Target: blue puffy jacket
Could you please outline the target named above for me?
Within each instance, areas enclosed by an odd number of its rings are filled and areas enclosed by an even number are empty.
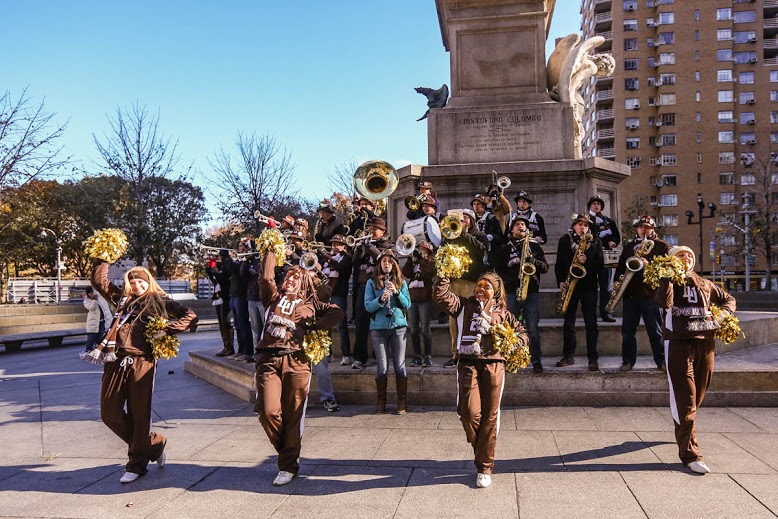
[[[403,281],[402,285],[397,295],[392,296],[389,301],[389,307],[391,310],[391,315],[387,317],[386,306],[382,305],[381,298],[383,290],[377,290],[374,280],[372,278],[368,280],[365,290],[365,307],[367,312],[371,313],[370,330],[377,330],[394,329],[408,326],[404,311],[410,307],[411,303],[407,282]]]

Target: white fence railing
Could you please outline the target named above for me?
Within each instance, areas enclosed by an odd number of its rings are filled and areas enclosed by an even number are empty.
[[[17,304],[55,304],[57,300],[57,278],[10,278],[6,292],[6,302]],[[186,298],[187,294],[200,299],[206,299],[211,297],[212,287],[208,278],[196,280],[181,280],[157,279],[158,283],[163,290],[175,298]],[[83,300],[85,288],[91,284],[87,278],[72,279],[62,280],[60,292],[62,302],[77,302]],[[113,283],[120,287],[123,283],[122,279],[113,279]]]

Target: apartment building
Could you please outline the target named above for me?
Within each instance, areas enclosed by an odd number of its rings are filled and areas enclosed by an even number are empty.
[[[745,228],[755,220],[757,208],[778,223],[778,199],[778,42],[778,0],[582,0],[581,7],[583,37],[603,36],[606,42],[596,51],[612,53],[617,64],[613,78],[593,79],[579,91],[587,105],[583,146],[585,156],[597,156],[631,165],[633,175],[621,185],[622,208],[628,208],[640,199],[664,228],[664,238],[671,244],[686,244],[699,253],[701,235],[705,272],[711,272],[710,249],[714,249],[715,271],[730,271],[730,281],[741,279],[747,259],[750,263],[752,286],[757,286],[767,263],[760,254],[745,255]],[[698,202],[700,198],[704,208],[700,235]],[[716,205],[716,216],[709,219],[709,203]],[[778,249],[771,254],[774,270],[778,264]],[[761,204],[766,190],[769,204]],[[721,225],[720,221],[731,221],[736,225]],[[690,225],[687,211],[694,213]]]

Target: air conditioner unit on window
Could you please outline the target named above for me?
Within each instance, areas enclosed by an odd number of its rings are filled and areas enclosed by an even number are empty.
[[[637,102],[636,101],[633,105],[633,109],[639,109],[640,107],[639,103]]]
[[[757,41],[757,37],[755,36],[751,36],[748,38],[748,42],[753,43]]]
[[[756,121],[753,119],[747,121],[747,124],[751,125],[755,125]]]
[[[663,122],[661,121],[657,121],[655,124],[656,127],[661,127],[663,124]]]
[[[749,60],[751,64],[752,63],[757,63],[758,59],[754,57]]]
[[[752,105],[756,103],[755,99],[749,99],[747,102],[747,104]]]
[[[746,140],[747,144],[751,145],[755,145],[756,144],[756,140],[754,139],[749,139],[751,140]]]
[[[631,130],[635,130],[638,129],[638,125],[632,124],[633,125],[629,125],[629,129]]]
[[[657,142],[656,142],[655,146],[658,147],[659,147],[663,146],[663,142],[659,141]]]
[[[635,6],[631,5],[629,5],[627,9],[629,11],[635,11]]]

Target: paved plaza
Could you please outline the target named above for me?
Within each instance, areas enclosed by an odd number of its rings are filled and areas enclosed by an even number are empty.
[[[509,408],[502,411],[493,484],[489,489],[476,489],[472,453],[453,408],[414,408],[407,416],[372,415],[368,406],[343,406],[338,413],[327,413],[317,402],[308,406],[300,475],[288,486],[277,488],[270,484],[277,471],[274,453],[250,405],[183,371],[188,350],[216,348],[218,332],[184,334],[180,357],[159,363],[153,406],[154,428],[168,436],[167,465],[162,470],[152,464],[146,475],[130,485],[119,484],[127,447],[100,422],[98,400],[101,370],[77,359],[78,346],[28,350],[0,357],[0,517],[329,517],[494,517],[548,518],[777,517],[778,506],[778,408],[702,408],[697,421],[701,450],[713,473],[705,476],[694,475],[678,462],[669,408],[579,407]]]

